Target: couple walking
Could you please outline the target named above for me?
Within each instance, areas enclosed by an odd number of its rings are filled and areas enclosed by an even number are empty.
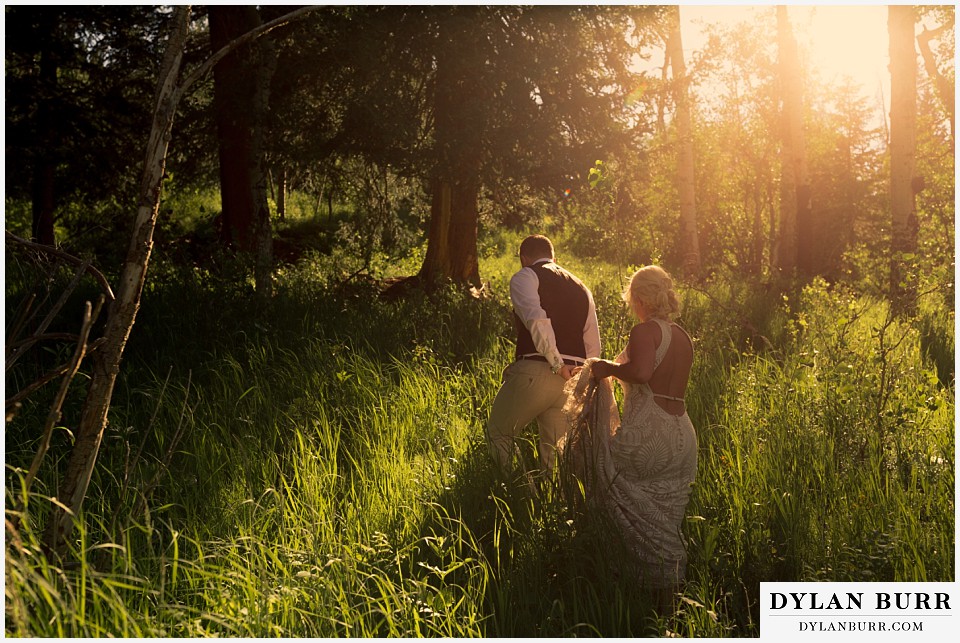
[[[517,335],[516,359],[504,371],[502,385],[494,401],[487,428],[489,450],[503,473],[511,471],[518,433],[536,418],[539,430],[539,451],[542,468],[549,473],[563,448],[581,454],[579,474],[587,463],[591,480],[586,492],[612,517],[636,556],[645,585],[662,593],[675,591],[685,576],[686,556],[680,528],[697,469],[697,438],[683,400],[692,365],[694,345],[685,331],[670,321],[679,311],[679,301],[668,274],[657,266],[642,267],[632,277],[622,296],[638,320],[624,349],[614,361],[600,359],[601,346],[593,293],[575,276],[555,263],[552,242],[541,234],[525,237],[519,248],[521,268],[509,281]],[[620,382],[623,392],[622,419],[614,400],[611,376]],[[582,454],[589,454],[589,462],[584,464]]]

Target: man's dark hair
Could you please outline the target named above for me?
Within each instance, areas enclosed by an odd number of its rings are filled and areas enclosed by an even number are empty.
[[[544,258],[554,258],[554,250],[552,242],[546,236],[540,235],[532,235],[527,237],[520,243],[519,254],[533,260]]]

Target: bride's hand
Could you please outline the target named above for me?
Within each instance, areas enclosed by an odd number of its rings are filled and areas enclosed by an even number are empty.
[[[600,360],[592,364],[591,371],[596,380],[603,379],[612,375],[615,364],[606,360]]]

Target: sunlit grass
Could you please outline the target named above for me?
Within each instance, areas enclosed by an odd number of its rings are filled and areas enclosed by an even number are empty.
[[[503,636],[757,636],[759,581],[943,581],[953,577],[954,406],[952,392],[937,375],[945,360],[929,351],[953,345],[952,326],[936,321],[947,313],[930,301],[926,324],[890,319],[885,303],[820,282],[776,302],[747,284],[680,287],[686,303],[682,321],[697,340],[697,359],[687,399],[699,439],[699,473],[684,525],[690,559],[687,582],[675,618],[657,615],[634,578],[622,571],[623,550],[600,518],[573,516],[555,487],[543,482],[536,497],[496,479],[483,440],[483,426],[511,350],[506,281],[516,269],[515,237],[482,261],[492,298],[479,301],[451,290],[397,302],[380,301],[371,283],[340,283],[334,259],[318,257],[278,272],[276,297],[269,309],[253,309],[244,290],[177,276],[147,293],[81,525],[67,561],[52,563],[42,555],[38,531],[57,480],[52,464],[41,474],[18,528],[6,538],[6,633],[15,636],[458,637]],[[565,261],[595,291],[606,356],[617,354],[631,323],[618,296],[628,269],[571,260]],[[7,510],[13,510],[29,448],[8,444]],[[382,269],[384,277],[410,274],[408,265]]]

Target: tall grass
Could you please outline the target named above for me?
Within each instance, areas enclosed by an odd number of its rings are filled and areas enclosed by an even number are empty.
[[[714,637],[758,635],[758,583],[770,580],[946,580],[953,577],[954,408],[951,376],[944,377],[953,327],[936,321],[953,313],[934,301],[918,323],[891,317],[884,302],[819,281],[785,298],[745,284],[716,283],[684,290],[684,324],[697,340],[697,359],[687,399],[699,437],[700,469],[684,526],[690,560],[687,583],[675,617],[659,616],[623,563],[627,554],[601,517],[572,515],[555,486],[542,481],[536,494],[496,478],[483,441],[483,425],[511,351],[507,280],[515,268],[514,239],[491,245],[481,264],[492,296],[480,301],[451,290],[389,303],[378,298],[376,284],[351,276],[347,257],[311,257],[278,273],[277,294],[269,306],[254,306],[246,284],[171,266],[147,292],[111,412],[110,427],[72,550],[66,561],[47,561],[37,533],[56,489],[58,458],[52,456],[33,495],[20,501],[20,483],[31,444],[7,444],[7,515],[23,519],[6,537],[6,634],[21,636],[265,636],[320,637],[639,636],[668,633]],[[618,296],[628,268],[582,262],[565,260],[594,290],[608,358],[619,352],[631,323]],[[28,423],[33,416],[27,407],[13,422]]]

